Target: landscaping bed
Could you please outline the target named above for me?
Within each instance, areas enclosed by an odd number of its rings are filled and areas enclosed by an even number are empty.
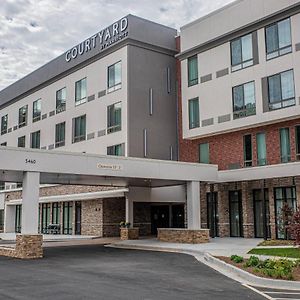
[[[290,240],[268,240],[264,241],[258,244],[258,246],[292,246],[294,245],[294,241]]]
[[[300,281],[300,261],[293,261],[286,259],[277,259],[275,260],[271,259],[263,260],[259,260],[259,258],[255,256],[250,257],[250,259],[245,259],[242,257],[235,255],[229,257],[216,257],[225,262],[241,269],[257,276],[265,278]]]
[[[252,254],[269,256],[273,256],[286,257],[300,259],[300,249],[298,248],[254,248],[247,253]]]

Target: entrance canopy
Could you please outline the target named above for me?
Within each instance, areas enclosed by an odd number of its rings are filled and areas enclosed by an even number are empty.
[[[188,163],[169,161],[111,156],[107,156],[40,150],[0,147],[0,181],[7,182],[22,182],[23,178],[24,172],[36,172],[40,173],[40,184],[49,184],[106,185],[124,187],[130,186],[147,187],[159,187],[177,185],[183,184],[194,181],[216,182],[218,173],[216,165],[210,165],[194,163]]]

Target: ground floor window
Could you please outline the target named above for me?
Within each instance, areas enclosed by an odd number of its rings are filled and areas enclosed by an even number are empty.
[[[0,230],[2,231],[4,228],[4,210],[0,210]]]
[[[49,203],[45,203],[41,205],[42,213],[42,223],[41,225],[43,235],[48,233],[48,229],[50,222],[50,210],[51,208]]]
[[[264,200],[263,202],[262,191],[261,189],[256,189],[258,190],[253,190],[253,199],[254,221],[254,225],[255,237],[258,238],[263,238],[264,236],[264,219],[265,217],[267,236],[269,238],[271,237],[270,226],[270,216],[269,203],[268,190],[264,188],[264,197],[265,201]],[[264,209],[263,205],[264,201],[265,202],[265,207]]]
[[[22,210],[22,206],[20,205],[16,205],[15,218],[15,232],[17,233],[21,233],[21,226]]]
[[[73,207],[73,203],[71,202],[64,202],[63,207],[63,234],[72,234],[73,226],[72,227]]]
[[[282,187],[278,188],[274,188],[274,196],[276,211],[276,230],[277,238],[282,239],[289,239],[290,237],[285,226],[288,217],[292,212],[296,211],[296,188],[294,187]]]
[[[76,235],[80,235],[81,233],[81,202],[76,202],[75,205],[75,233]]]
[[[239,191],[230,191],[229,194],[229,204],[230,224],[230,236],[233,237],[243,237],[243,228],[242,223],[243,225],[242,214],[242,203],[241,192]]]
[[[211,237],[215,237],[219,236],[218,221],[219,221],[218,210],[218,203],[217,192],[209,192],[211,193],[207,193],[207,225],[209,230],[210,228],[210,235]]]

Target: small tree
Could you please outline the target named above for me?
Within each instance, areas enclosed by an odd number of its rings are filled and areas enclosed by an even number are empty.
[[[288,231],[293,239],[295,239],[295,244],[299,246],[300,244],[300,212],[298,209],[293,215],[289,225],[287,227]]]
[[[288,229],[291,223],[294,213],[293,209],[286,203],[284,203],[282,207],[277,216],[278,223],[277,224],[278,228],[280,233],[283,234],[285,239],[291,239],[290,232]]]

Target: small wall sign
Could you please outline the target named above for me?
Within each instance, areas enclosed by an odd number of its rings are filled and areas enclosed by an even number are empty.
[[[121,165],[110,164],[98,163],[97,166],[98,169],[103,169],[107,170],[118,171],[123,170],[123,166]]]

